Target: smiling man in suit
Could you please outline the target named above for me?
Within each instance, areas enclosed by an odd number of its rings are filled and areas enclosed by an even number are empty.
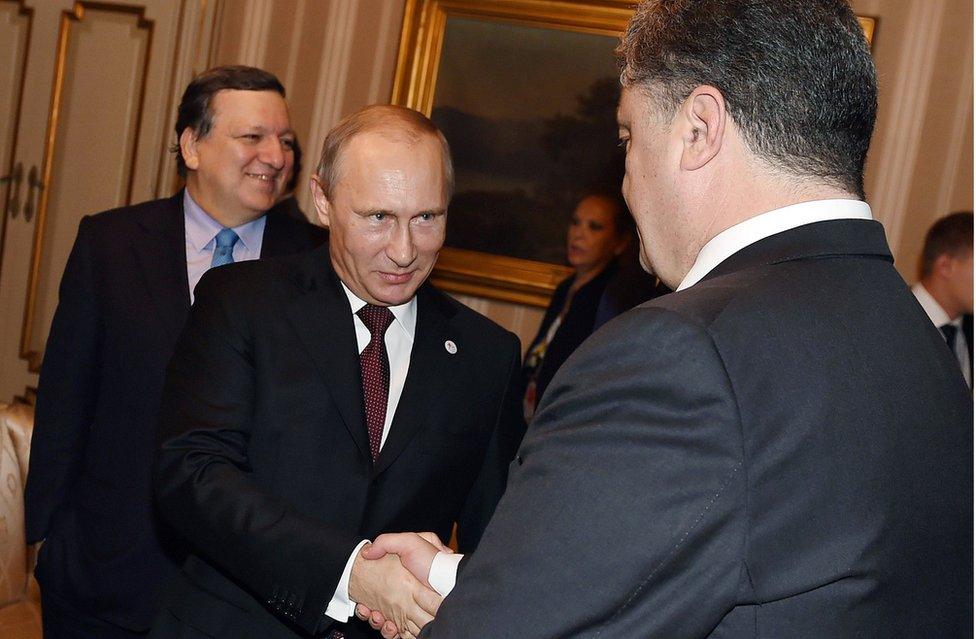
[[[368,626],[350,617],[357,602],[388,612],[405,636],[416,634],[436,609],[440,599],[391,557],[379,562],[365,562],[358,551],[365,541],[387,530],[430,530],[446,539],[457,522],[459,546],[473,550],[504,488],[508,464],[523,433],[516,386],[521,356],[517,337],[426,284],[444,239],[454,174],[446,141],[429,119],[404,107],[372,106],[348,117],[329,133],[312,187],[317,214],[330,229],[330,245],[300,257],[236,265],[206,275],[169,369],[160,420],[165,439],[156,464],[157,501],[164,516],[194,547],[172,597],[151,635],[157,637],[289,638],[308,635],[352,638],[376,636]]]
[[[277,200],[292,173],[292,133],[282,85],[272,74],[251,67],[220,67],[195,77],[183,95],[176,124],[178,169],[187,187],[172,197],[84,217],[66,267],[41,373],[26,495],[27,541],[43,541],[36,573],[42,589],[42,611],[45,637],[136,637],[145,635],[156,613],[161,588],[178,570],[179,548],[155,520],[152,507],[150,466],[156,442],[155,427],[165,368],[189,310],[197,281],[211,266],[308,250],[324,240],[325,231],[278,214],[264,214]]]
[[[515,461],[506,491],[479,547],[458,573],[456,586],[421,636],[429,639],[599,637],[618,639],[916,637],[972,637],[973,400],[942,335],[924,313],[895,269],[884,233],[864,199],[863,171],[876,113],[876,70],[858,21],[845,0],[651,0],[638,7],[619,49],[623,65],[618,124],[627,149],[623,192],[640,232],[643,263],[675,291],[611,320],[572,355],[552,380]],[[410,568],[436,585],[447,556],[410,534],[376,539],[367,554],[396,551]]]

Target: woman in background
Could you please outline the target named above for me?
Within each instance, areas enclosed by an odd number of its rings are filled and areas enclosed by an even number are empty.
[[[625,252],[632,238],[631,221],[625,206],[618,196],[590,194],[581,199],[573,213],[567,235],[567,261],[574,269],[574,273],[558,285],[535,338],[528,349],[523,367],[523,408],[527,422],[532,417],[538,402],[556,371],[569,356],[593,331],[599,305],[607,285],[618,269],[616,258]]]

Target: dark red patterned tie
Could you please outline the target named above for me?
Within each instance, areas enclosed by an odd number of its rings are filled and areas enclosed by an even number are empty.
[[[370,333],[371,339],[360,355],[361,373],[366,420],[371,455],[374,463],[379,455],[387,407],[390,370],[388,356],[385,344],[385,332],[395,318],[389,308],[368,304],[356,312]]]

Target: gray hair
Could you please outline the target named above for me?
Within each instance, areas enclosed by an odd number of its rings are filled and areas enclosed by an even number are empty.
[[[814,177],[863,197],[863,170],[877,111],[877,82],[875,68],[861,26],[846,0],[649,0],[639,5],[616,52],[622,66],[621,84],[638,86],[659,106],[663,114],[672,116],[680,104],[699,85],[711,85],[722,91],[729,113],[753,153],[773,166],[800,177]]]

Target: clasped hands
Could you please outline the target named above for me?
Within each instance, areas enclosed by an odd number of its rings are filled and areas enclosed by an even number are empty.
[[[349,581],[349,598],[357,603],[356,616],[366,621],[386,639],[412,639],[419,635],[421,628],[432,620],[443,598],[433,590],[427,581],[432,561],[438,552],[452,553],[434,533],[401,533],[380,535],[372,544],[366,544],[354,561]]]

